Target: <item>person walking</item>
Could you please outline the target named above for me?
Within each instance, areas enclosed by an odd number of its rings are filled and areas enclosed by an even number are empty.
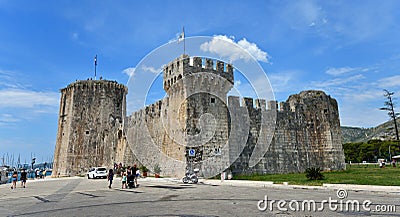
[[[14,171],[13,175],[12,176],[12,184],[11,189],[16,189],[16,184],[18,179],[18,175],[17,171]]]
[[[25,188],[26,186],[27,177],[27,173],[24,168],[21,173],[20,179],[21,181],[21,187]]]
[[[109,186],[108,186],[110,190],[111,188],[114,174],[113,169],[109,169],[109,174],[108,172],[107,178],[109,182]]]

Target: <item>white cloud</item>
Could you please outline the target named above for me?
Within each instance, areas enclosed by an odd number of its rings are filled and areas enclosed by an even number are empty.
[[[19,75],[16,72],[8,70],[4,70],[0,69],[0,88],[17,88],[15,89],[24,88],[22,87],[24,86],[17,82],[15,78],[18,78]]]
[[[4,89],[0,91],[0,103],[1,101],[0,107],[26,108],[32,108],[36,106],[50,106],[57,107],[59,104],[59,92],[38,92],[29,90],[17,89]]]
[[[161,68],[158,68],[158,69],[151,66],[146,66],[144,65],[140,68],[145,72],[149,72],[154,74],[158,74],[161,70]],[[130,77],[134,77],[136,73],[136,68],[134,67],[131,67],[124,69],[122,72]]]
[[[335,68],[332,67],[330,68],[326,71],[327,74],[335,76],[343,74],[357,70],[358,68],[347,67]]]
[[[284,71],[277,73],[270,74],[268,77],[271,84],[273,88],[274,92],[282,92],[291,91],[293,88],[296,89],[294,84],[299,84],[299,80],[298,82],[295,78],[296,73],[298,75],[303,73],[301,71],[293,70],[291,71]],[[296,80],[295,82],[293,81]]]
[[[380,87],[384,88],[389,87],[393,87],[400,86],[400,75],[396,75],[396,76],[387,77],[379,80],[378,83]]]
[[[359,87],[355,89],[343,94],[345,99],[347,99],[349,103],[352,102],[354,103],[355,101],[360,102],[370,102],[371,100],[382,99],[383,99],[383,91],[375,88],[371,90],[365,89],[365,87]]]
[[[158,74],[161,70],[161,68],[159,68],[157,69],[151,66],[147,66],[143,65],[142,67],[142,71],[143,70],[147,72],[150,72],[156,74]]]
[[[0,114],[0,125],[7,125],[15,123],[20,121],[20,119],[14,117],[13,115],[9,114]]]
[[[244,38],[237,42],[234,41],[234,37],[228,37],[224,35],[218,35],[213,37],[211,41],[201,44],[200,48],[202,51],[209,52],[219,55],[222,57],[226,57],[233,61],[241,59],[248,61],[250,57],[248,53],[256,59],[256,60],[264,62],[269,62],[270,57],[267,52],[263,51],[254,43],[249,42]],[[230,43],[237,45],[238,46],[232,46]]]
[[[334,76],[338,76],[340,75],[349,73],[354,72],[366,72],[371,70],[371,68],[353,67],[344,67],[336,68],[332,67],[327,70],[326,69],[326,74],[332,75]]]
[[[268,54],[260,49],[258,47],[255,43],[248,42],[244,37],[242,40],[238,41],[238,45],[247,51],[254,57],[259,61],[266,62],[268,62]]]
[[[133,77],[135,73],[135,68],[134,67],[130,67],[123,70],[124,75],[125,74],[129,76],[129,77]]]
[[[317,87],[321,87],[334,86],[345,84],[351,82],[357,81],[366,77],[362,76],[364,75],[358,74],[356,75],[344,78],[338,78],[326,81],[320,82],[313,82],[313,85]]]

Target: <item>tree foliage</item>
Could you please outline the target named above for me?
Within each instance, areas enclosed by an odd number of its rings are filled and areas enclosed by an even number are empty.
[[[400,155],[400,150],[399,141],[388,141],[374,140],[370,140],[367,142],[345,143],[343,146],[345,157],[346,162],[361,163],[364,161],[371,162],[375,162],[379,159],[386,159],[390,160],[390,156]],[[390,147],[390,153],[389,150],[389,145]]]

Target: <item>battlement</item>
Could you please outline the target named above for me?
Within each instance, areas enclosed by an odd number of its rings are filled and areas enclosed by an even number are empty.
[[[237,96],[228,96],[228,106],[231,107],[246,107],[247,109],[251,109],[251,108],[255,109],[268,110],[277,110],[277,105],[276,107],[277,101],[268,101],[268,104],[267,102],[265,99],[255,99],[247,97],[241,98]]]
[[[164,85],[164,89],[168,92],[169,88],[174,84],[181,79],[186,76],[194,73],[205,72],[216,74],[228,80],[232,84],[234,84],[233,67],[231,64],[224,63],[224,62],[207,58],[197,57],[190,57],[187,55],[182,55],[165,66],[163,71]]]
[[[87,80],[78,80],[68,85],[67,87],[60,90],[62,92],[66,91],[70,91],[72,89],[95,89],[101,87],[105,87],[111,89],[123,89],[127,95],[128,91],[128,89],[125,85],[121,84],[120,85],[117,81],[103,80],[93,80],[89,79]]]

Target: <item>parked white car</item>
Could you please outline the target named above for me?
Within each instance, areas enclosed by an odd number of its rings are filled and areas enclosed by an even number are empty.
[[[107,168],[103,167],[94,167],[90,169],[87,174],[88,179],[93,178],[91,179],[100,178],[107,178]]]

